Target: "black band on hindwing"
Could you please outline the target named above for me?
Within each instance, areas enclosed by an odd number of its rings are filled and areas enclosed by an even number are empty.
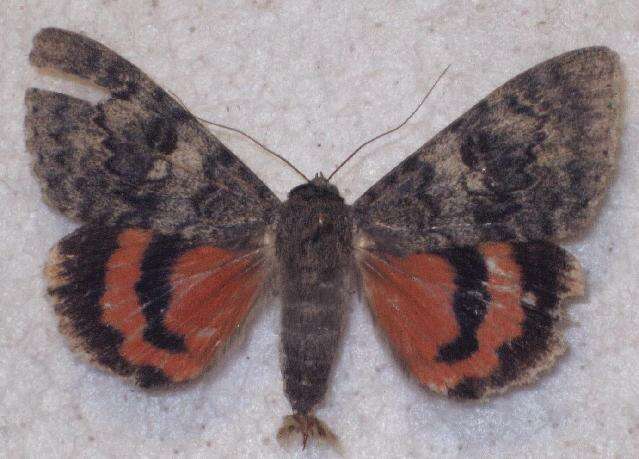
[[[478,350],[478,342],[476,332],[486,313],[490,297],[484,286],[487,279],[487,269],[482,255],[475,248],[452,248],[439,253],[453,266],[456,273],[455,282],[457,289],[454,295],[454,301],[453,308],[460,332],[459,336],[449,343],[440,346],[438,353],[437,360],[441,362],[452,363],[466,359]]]
[[[169,381],[161,369],[149,366],[136,366],[122,358],[118,350],[124,339],[120,331],[102,322],[102,311],[100,300],[105,290],[106,267],[111,256],[118,248],[117,238],[119,233],[117,229],[96,225],[88,225],[82,227],[63,239],[57,247],[64,260],[59,266],[61,276],[66,282],[62,285],[49,289],[49,293],[56,298],[55,311],[63,317],[63,327],[70,327],[70,333],[82,340],[83,348],[100,364],[123,376],[134,376],[138,385],[149,388],[165,386]]]
[[[560,290],[563,286],[562,275],[569,270],[568,260],[563,249],[551,243],[542,242],[513,244],[513,250],[515,259],[522,271],[522,288],[524,292],[531,294],[536,299],[535,308],[524,308],[525,318],[522,325],[523,335],[507,345],[503,345],[498,352],[500,359],[500,374],[494,376],[507,381],[515,379],[521,371],[521,367],[532,367],[548,349],[551,336],[554,332],[554,328],[557,318],[554,309],[558,306]]]
[[[145,252],[141,267],[141,277],[135,287],[136,292],[142,306],[142,312],[147,322],[144,332],[144,339],[155,346],[173,353],[185,352],[186,348],[184,337],[167,330],[164,324],[164,316],[170,305],[172,287],[170,281],[171,268],[184,249],[184,243],[179,236],[155,235]]]
[[[526,375],[527,370],[539,366],[553,348],[553,338],[557,324],[558,316],[555,311],[559,305],[560,295],[565,286],[562,276],[570,270],[569,262],[564,251],[554,244],[545,242],[513,243],[513,256],[521,271],[522,292],[536,299],[534,308],[522,306],[525,316],[523,323],[521,336],[502,345],[497,352],[501,365],[487,378],[466,378],[449,391],[447,395],[462,399],[479,399],[489,387],[503,387]]]

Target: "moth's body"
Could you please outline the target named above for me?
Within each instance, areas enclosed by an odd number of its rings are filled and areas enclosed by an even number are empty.
[[[350,284],[352,269],[352,220],[349,210],[335,188],[321,176],[292,190],[287,201],[281,207],[277,226],[276,255],[279,262],[279,284],[283,303],[281,336],[282,366],[285,390],[294,412],[307,415],[317,403],[322,400],[327,388],[327,383],[335,356],[344,317],[344,311],[350,299]]]
[[[148,389],[197,379],[240,326],[272,278],[282,296],[282,366],[285,390],[294,412],[281,431],[332,437],[311,412],[325,394],[348,302],[356,279],[378,324],[412,375],[425,387],[454,398],[477,399],[529,382],[551,365],[564,348],[560,326],[565,298],[581,295],[584,281],[578,261],[555,243],[579,234],[593,219],[615,170],[622,102],[622,75],[618,56],[604,46],[571,51],[537,65],[502,85],[393,169],[348,207],[335,188],[321,177],[294,189],[284,203],[191,114],[138,68],[108,48],[80,34],[52,28],[37,33],[30,59],[35,66],[76,75],[105,89],[110,96],[96,104],[36,87],[26,92],[25,140],[48,204],[84,225],[56,244],[48,263],[49,288],[63,333],[95,363]]]

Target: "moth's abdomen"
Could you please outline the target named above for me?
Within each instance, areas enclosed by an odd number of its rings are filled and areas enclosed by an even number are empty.
[[[309,184],[296,188],[289,194],[289,199],[282,207],[277,230],[276,249],[280,267],[280,283],[283,300],[282,325],[282,367],[285,391],[295,413],[308,414],[317,403],[321,401],[327,389],[327,384],[337,349],[345,309],[349,296],[349,283],[351,268],[351,221],[349,212],[335,188],[318,178]]]
[[[282,331],[283,373],[286,393],[295,412],[307,414],[322,399],[327,389],[327,383],[336,351],[340,332],[343,304],[315,304],[306,302],[285,304],[283,312]]]

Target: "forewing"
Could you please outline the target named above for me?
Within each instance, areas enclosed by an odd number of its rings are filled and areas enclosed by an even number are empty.
[[[562,249],[550,243],[485,243],[475,247],[451,248],[432,253],[415,253],[401,257],[386,253],[361,251],[359,258],[366,298],[378,323],[385,332],[393,348],[419,382],[438,392],[459,398],[480,398],[532,380],[541,370],[548,368],[564,347],[559,328],[563,311],[561,303],[564,298],[583,294],[583,277],[578,262]]]
[[[37,89],[29,89],[26,94],[26,125],[27,147],[34,157],[34,168],[49,203],[67,215],[82,221],[141,227],[168,234],[178,232],[189,237],[200,236],[206,238],[212,227],[234,227],[234,232],[253,231],[267,220],[278,201],[271,191],[236,157],[160,87],[133,65],[106,47],[82,35],[58,29],[44,29],[36,35],[30,61],[37,67],[56,70],[88,80],[106,89],[111,97],[95,105],[63,94]]]
[[[377,241],[382,240],[408,250],[432,250],[445,247],[475,245],[484,241],[559,239],[572,235],[586,226],[592,218],[614,171],[618,145],[618,131],[621,106],[621,75],[618,56],[608,48],[596,47],[573,51],[548,60],[512,79],[476,105],[390,172],[356,201],[354,211],[358,226]]]
[[[62,240],[53,249],[47,269],[50,293],[54,298],[62,332],[70,338],[76,349],[85,353],[95,363],[120,375],[129,377],[142,387],[155,387],[182,382],[195,378],[206,368],[239,327],[262,292],[270,274],[263,247],[240,250],[230,250],[211,245],[196,245],[178,235],[165,235],[139,228],[115,228],[87,224]]]

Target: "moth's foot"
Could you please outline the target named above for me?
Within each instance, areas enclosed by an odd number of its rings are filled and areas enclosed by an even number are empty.
[[[337,436],[327,427],[327,425],[314,416],[309,414],[298,414],[289,415],[284,417],[283,423],[277,434],[277,438],[280,444],[289,444],[293,436],[300,434],[302,441],[302,448],[305,448],[309,438],[314,438],[329,445],[339,451],[339,444]]]

